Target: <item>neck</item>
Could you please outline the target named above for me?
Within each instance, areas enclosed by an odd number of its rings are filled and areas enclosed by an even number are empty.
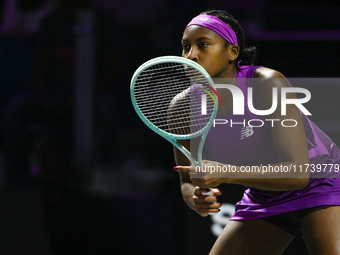
[[[214,75],[213,79],[221,79],[228,78],[226,79],[235,78],[237,77],[237,68],[235,64],[231,64],[227,66],[226,66],[223,71],[219,73],[215,76]]]
[[[237,73],[237,69],[235,65],[232,65],[220,75],[217,76],[213,78],[214,83],[217,84],[227,84],[236,85]]]
[[[229,89],[225,89],[221,88],[217,90],[217,94],[218,93],[220,97],[222,102],[222,107],[220,104],[219,106],[217,115],[221,117],[228,115],[232,110],[232,104],[233,100],[231,92]],[[229,70],[227,70],[223,76],[223,78],[215,78],[213,79],[215,84],[224,84],[235,85],[236,87],[237,77],[237,69],[235,65],[231,65]]]

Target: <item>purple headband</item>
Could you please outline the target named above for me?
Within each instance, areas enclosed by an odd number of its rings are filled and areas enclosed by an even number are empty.
[[[218,18],[212,15],[202,14],[201,14],[192,19],[186,27],[185,29],[190,26],[193,25],[197,25],[205,27],[215,32],[221,36],[226,40],[232,45],[234,45],[238,44],[238,42],[236,34],[231,27],[230,27],[224,22]],[[238,61],[237,65],[239,69],[245,69],[248,67],[246,66],[240,66],[241,61],[242,60]]]
[[[238,44],[237,37],[234,31],[224,22],[215,16],[204,14],[197,16],[190,21],[190,22],[186,27],[186,28],[192,25],[197,25],[205,27],[215,32],[221,36],[226,40],[232,45]]]

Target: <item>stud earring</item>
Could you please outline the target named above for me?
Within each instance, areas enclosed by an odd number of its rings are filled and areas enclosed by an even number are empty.
[[[231,57],[231,60],[234,60],[234,57]]]

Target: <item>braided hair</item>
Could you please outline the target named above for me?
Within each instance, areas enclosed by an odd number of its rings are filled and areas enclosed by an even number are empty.
[[[220,19],[230,26],[234,31],[236,34],[238,42],[240,49],[239,55],[237,59],[243,61],[239,64],[244,65],[249,65],[254,64],[257,54],[257,52],[256,47],[246,47],[245,44],[245,37],[244,32],[241,26],[237,20],[231,15],[226,11],[222,10],[210,10],[200,13],[214,16]],[[225,43],[228,44],[228,42]]]

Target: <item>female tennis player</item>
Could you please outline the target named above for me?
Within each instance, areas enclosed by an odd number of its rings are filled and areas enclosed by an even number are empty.
[[[207,166],[217,169],[233,169],[233,171],[216,174],[208,173],[204,176],[198,178],[187,159],[176,148],[174,152],[177,165],[174,169],[179,171],[180,175],[182,195],[188,206],[203,216],[218,212],[221,205],[216,198],[222,194],[216,187],[230,183],[244,185],[248,188],[236,206],[235,212],[212,248],[210,254],[281,254],[297,234],[302,233],[310,254],[340,254],[340,182],[338,178],[340,159],[340,149],[293,104],[287,105],[286,115],[281,115],[280,102],[280,92],[282,88],[290,88],[290,84],[280,72],[267,68],[253,65],[256,55],[256,48],[245,48],[244,32],[238,22],[226,11],[212,10],[203,13],[192,19],[185,29],[182,40],[183,51],[182,56],[198,63],[203,66],[213,79],[220,78],[231,80],[234,85],[241,89],[247,102],[247,87],[253,87],[253,104],[255,109],[263,110],[270,109],[272,105],[272,89],[278,88],[278,108],[267,116],[257,116],[250,111],[246,102],[244,115],[234,115],[232,95],[228,89],[217,89],[223,103],[218,108],[217,119],[228,120],[228,124],[212,126],[205,142],[205,159],[200,170]],[[257,166],[258,172],[240,174],[247,166]],[[296,120],[291,127],[281,124],[284,119]],[[213,188],[214,196],[204,195],[208,188]],[[189,149],[191,141],[184,141],[184,145]],[[296,96],[289,92],[287,96],[292,99]],[[279,171],[267,171],[275,168]],[[319,167],[325,167],[318,171]]]

